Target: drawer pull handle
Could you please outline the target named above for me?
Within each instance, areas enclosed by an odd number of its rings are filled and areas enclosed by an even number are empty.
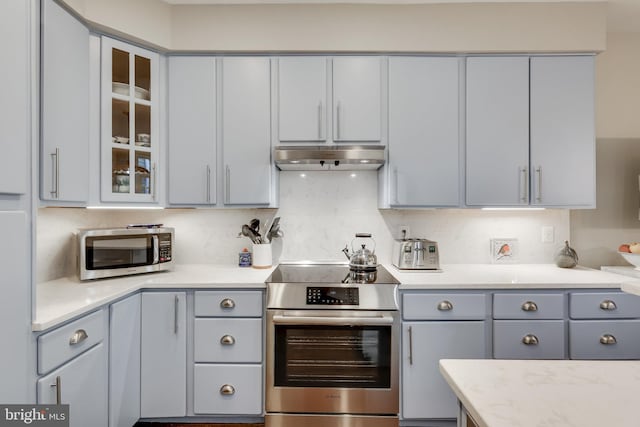
[[[446,300],[439,303],[438,302],[437,309],[440,311],[449,311],[453,309],[453,304],[449,301]]]
[[[220,394],[225,395],[231,395],[235,394],[235,390],[233,386],[228,384],[224,384],[220,389]]]
[[[600,337],[600,343],[604,345],[613,345],[617,343],[617,341],[615,337],[613,335],[609,334],[605,334]]]
[[[610,311],[618,309],[614,301],[609,300],[605,300],[600,303],[600,309]]]
[[[537,345],[539,344],[539,340],[538,339],[535,335],[531,334],[526,334],[522,339],[522,343],[526,345]]]
[[[235,344],[235,339],[233,336],[229,335],[225,335],[220,339],[220,343],[223,345],[231,345]]]
[[[84,329],[79,329],[75,331],[75,332],[71,337],[69,341],[69,345],[76,345],[81,343],[87,339],[88,335]]]
[[[220,304],[220,307],[224,309],[231,309],[235,307],[235,303],[232,299],[228,298],[226,298],[222,300]]]
[[[531,301],[526,301],[526,302],[522,304],[521,308],[523,311],[530,312],[534,312],[538,311],[538,307],[536,303]]]

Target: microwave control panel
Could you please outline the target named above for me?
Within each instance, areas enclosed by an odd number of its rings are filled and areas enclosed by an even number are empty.
[[[168,262],[172,260],[172,254],[171,235],[168,233],[158,234],[159,258],[159,262]]]
[[[306,305],[359,305],[359,288],[337,287],[307,287],[306,298]]]

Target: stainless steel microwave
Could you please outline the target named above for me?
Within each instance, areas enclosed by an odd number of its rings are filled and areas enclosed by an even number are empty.
[[[124,228],[81,230],[78,234],[78,267],[80,280],[86,280],[152,272],[171,270],[173,266],[174,229],[167,227],[144,227],[135,226]]]

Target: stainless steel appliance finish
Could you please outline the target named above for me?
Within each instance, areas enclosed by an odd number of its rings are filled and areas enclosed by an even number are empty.
[[[267,280],[266,393],[266,427],[313,426],[331,427],[398,426],[399,396],[398,362],[399,356],[399,317],[396,293],[398,282],[384,267],[379,266],[374,282],[368,283],[353,279],[348,265],[317,265],[280,265]]]
[[[437,242],[425,239],[397,239],[394,243],[392,254],[392,261],[393,265],[400,269],[419,270],[432,270],[439,271],[439,254]]]
[[[385,147],[381,146],[339,145],[324,145],[320,146],[277,146],[274,150],[274,159],[278,168],[282,170],[374,170],[379,168],[385,163]]]
[[[134,226],[129,228],[91,229],[81,230],[77,233],[78,250],[78,273],[80,280],[86,280],[169,270],[173,269],[174,229],[169,227],[149,226]]]

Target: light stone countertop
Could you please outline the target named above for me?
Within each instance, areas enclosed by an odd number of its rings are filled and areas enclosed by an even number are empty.
[[[233,265],[193,265],[178,264],[173,271],[81,282],[76,278],[65,278],[38,284],[36,290],[36,310],[32,331],[43,331],[142,289],[181,288],[265,288],[264,283],[275,267],[268,269],[241,268]],[[623,282],[635,280],[616,274],[580,267],[572,269],[562,269],[550,264],[517,264],[503,265],[481,264],[452,264],[442,266],[442,272],[431,272],[399,270],[390,264],[383,264],[401,283],[399,290],[420,289],[519,289],[608,288],[619,289]]]
[[[640,393],[640,361],[517,360],[440,360],[440,371],[464,407],[480,427],[639,427],[640,419],[635,411]]]

